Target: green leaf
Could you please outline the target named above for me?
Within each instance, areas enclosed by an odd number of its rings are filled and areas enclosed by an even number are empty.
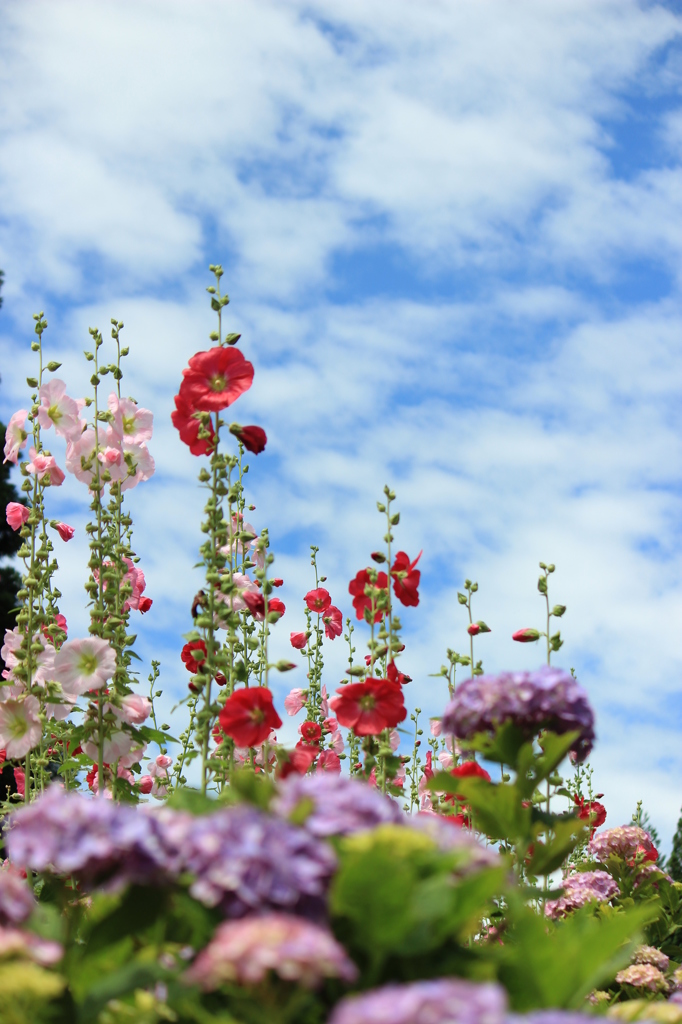
[[[111,913],[96,923],[87,938],[87,954],[91,955],[129,936],[138,934],[145,931],[164,913],[167,903],[167,895],[162,888],[136,886],[132,886],[127,892],[122,901]]]
[[[508,927],[504,946],[491,948],[490,954],[498,963],[498,977],[508,991],[512,1008],[519,1012],[545,1007],[581,1008],[587,994],[594,988],[610,982],[621,967],[628,963],[632,950],[639,940],[642,927],[657,916],[657,912],[649,903],[602,919],[595,917],[589,907],[551,925],[545,916],[522,904],[520,899],[509,897]]]
[[[585,823],[575,818],[568,818],[554,822],[551,827],[554,834],[544,844],[536,841],[528,869],[531,875],[541,875],[545,876],[558,869],[563,863],[565,859],[585,836],[588,832]]]
[[[141,737],[148,742],[155,742],[161,745],[169,743],[178,743],[179,740],[171,736],[166,732],[146,726],[140,726],[138,732]]]

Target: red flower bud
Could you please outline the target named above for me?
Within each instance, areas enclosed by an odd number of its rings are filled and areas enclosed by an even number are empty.
[[[480,627],[477,623],[473,623],[468,626],[467,631],[469,635],[473,636],[477,635],[480,631]]]
[[[530,642],[535,642],[540,638],[541,634],[538,630],[529,627],[517,630],[516,632],[512,634],[512,639],[516,641],[525,643]]]

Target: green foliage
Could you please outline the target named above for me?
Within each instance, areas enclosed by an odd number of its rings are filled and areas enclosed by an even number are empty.
[[[675,881],[682,882],[682,813],[681,813],[673,839],[671,853],[667,862],[667,868],[668,872]]]

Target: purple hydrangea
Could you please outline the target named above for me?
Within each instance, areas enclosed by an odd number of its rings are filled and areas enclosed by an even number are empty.
[[[564,892],[562,896],[555,900],[550,900],[545,903],[545,914],[554,919],[564,916],[568,913],[584,906],[592,900],[606,902],[620,893],[618,885],[609,873],[605,871],[598,870],[574,874],[567,877],[562,884]]]
[[[328,1024],[504,1024],[506,1008],[506,992],[496,983],[476,983],[460,979],[437,979],[402,985],[391,984],[364,994],[345,998],[335,1007]]]
[[[192,829],[187,833],[183,857],[185,867],[196,877],[189,890],[195,898],[209,906],[220,906],[227,916],[238,917],[250,911],[285,910],[316,918],[323,915],[328,884],[336,865],[336,856],[329,846],[311,836],[309,832],[249,806],[238,805],[195,820]]]
[[[18,870],[6,862],[0,868],[0,925],[15,924],[22,923],[31,915],[36,905],[32,889],[26,880]]]
[[[547,665],[534,672],[509,672],[494,676],[481,676],[468,679],[461,684],[445,710],[442,721],[442,731],[466,740],[479,732],[491,732],[503,724],[512,723],[524,732],[529,738],[541,729],[547,729],[560,735],[577,729],[580,734],[572,749],[575,759],[582,762],[589,754],[595,737],[593,712],[584,690],[568,672]]]
[[[356,966],[328,929],[295,916],[277,913],[259,916],[254,915],[235,921],[228,921],[219,926],[209,944],[199,955],[185,975],[185,980],[209,991],[231,982],[247,985],[259,984],[271,970],[285,981],[298,982],[306,987],[314,988],[326,977],[337,977],[354,982],[358,973]]]
[[[37,871],[50,870],[58,874],[75,877],[87,887],[99,885],[115,888],[130,882],[141,883],[160,880],[177,870],[178,865],[168,853],[158,823],[132,805],[119,804],[105,798],[92,798],[78,792],[68,792],[58,785],[53,785],[38,800],[12,813],[6,838],[10,859],[15,865]]]
[[[303,827],[318,838],[347,835],[383,824],[405,824],[406,816],[396,802],[365,783],[336,774],[326,773],[317,773],[311,775],[291,776],[280,785],[279,792],[272,806],[273,811],[285,819],[301,808],[310,807]]]
[[[508,1024],[595,1024],[595,1016],[591,1014],[585,1014],[578,1011],[550,1008],[536,1011],[523,1015],[509,1015],[507,1019]]]

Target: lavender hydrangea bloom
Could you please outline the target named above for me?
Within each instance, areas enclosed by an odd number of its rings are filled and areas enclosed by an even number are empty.
[[[580,734],[573,748],[576,760],[582,761],[589,755],[595,738],[593,713],[584,690],[569,673],[557,668],[545,666],[535,672],[509,672],[494,676],[481,676],[468,679],[461,684],[445,710],[442,721],[442,731],[466,740],[479,732],[491,732],[502,724],[513,723],[530,737],[544,728],[561,735],[577,729]]]
[[[309,832],[248,806],[239,805],[196,820],[187,836],[184,854],[184,866],[196,877],[189,892],[207,906],[220,906],[227,916],[238,917],[250,911],[286,910],[314,918],[322,917],[328,883],[336,865],[336,856],[330,847],[311,836]]]
[[[202,951],[185,975],[185,980],[209,991],[231,982],[249,985],[261,982],[271,969],[284,980],[299,982],[306,987],[314,988],[326,977],[338,977],[352,982],[357,976],[357,968],[328,929],[295,916],[277,913],[260,916],[252,916],[220,925],[208,946]]]
[[[22,923],[30,916],[36,905],[32,889],[22,875],[7,862],[0,869],[0,925]]]
[[[329,1024],[504,1024],[506,1008],[506,993],[495,983],[476,983],[458,979],[437,979],[404,985],[392,984],[364,994],[344,998],[336,1007],[329,1020]]]
[[[596,900],[604,903],[620,893],[619,887],[610,874],[605,871],[598,870],[589,872],[578,873],[568,876],[562,883],[564,895],[555,900],[550,900],[545,903],[545,914],[554,919],[565,916],[567,913],[585,906],[589,901]]]
[[[310,812],[304,822],[305,829],[314,836],[322,838],[347,835],[383,824],[404,824],[407,818],[397,803],[367,784],[340,775],[328,773],[318,773],[304,776],[291,776],[280,785],[279,792],[272,805],[273,812],[286,819],[302,804],[310,804]]]
[[[51,870],[58,874],[74,876],[87,887],[104,884],[109,888],[116,888],[130,882],[141,883],[161,880],[174,872],[177,867],[167,855],[162,836],[151,818],[130,805],[123,805],[104,798],[92,798],[76,792],[68,792],[54,784],[39,799],[11,815],[6,840],[11,861],[17,865],[37,871]]]

